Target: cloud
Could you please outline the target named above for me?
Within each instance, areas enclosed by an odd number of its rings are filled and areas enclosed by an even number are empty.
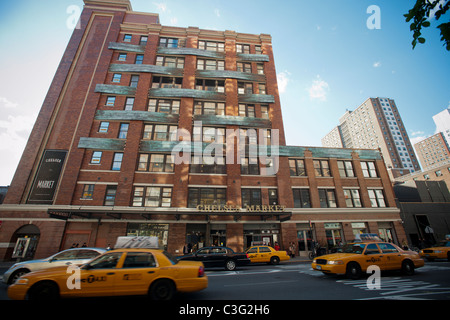
[[[220,10],[216,8],[214,11],[215,15],[220,18]]]
[[[291,73],[287,71],[284,71],[277,74],[277,79],[279,91],[280,94],[285,92],[286,90],[286,88],[290,80],[289,77],[291,74]]]
[[[18,104],[16,103],[11,102],[11,101],[4,97],[0,97],[0,107],[9,108],[13,108],[17,107]]]
[[[414,131],[416,132],[413,132],[412,131],[411,136],[422,135],[426,132],[420,131]]]
[[[313,81],[311,87],[308,88],[309,96],[311,100],[327,101],[327,95],[329,91],[329,84],[325,81],[321,79],[320,75],[317,75],[316,79],[314,80]]]
[[[179,20],[175,17],[171,18],[170,21],[171,25],[177,25],[178,21]]]
[[[162,12],[166,12],[167,10],[167,5],[164,3],[159,3],[153,2],[153,3],[157,8],[159,10]]]
[[[375,68],[377,68],[381,66],[381,62],[379,61],[375,62],[373,64],[374,69]]]

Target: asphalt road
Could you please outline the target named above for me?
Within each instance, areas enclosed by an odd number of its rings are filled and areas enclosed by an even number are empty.
[[[177,294],[176,301],[203,301],[207,300],[224,301],[249,300],[255,301],[286,300],[450,300],[450,262],[444,261],[437,261],[433,262],[427,262],[423,268],[417,269],[414,276],[404,276],[397,272],[389,272],[381,274],[379,289],[368,289],[368,275],[358,280],[350,280],[342,276],[331,276],[312,270],[309,263],[302,262],[281,264],[277,266],[270,266],[265,264],[242,267],[236,271],[231,272],[220,269],[207,270],[209,282],[208,288],[200,292],[185,294]],[[7,293],[7,286],[0,282],[0,300],[8,300]],[[0,276],[6,270],[0,269]]]

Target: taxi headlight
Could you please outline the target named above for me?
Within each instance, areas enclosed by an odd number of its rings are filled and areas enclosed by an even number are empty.
[[[313,263],[316,263],[316,259],[317,258],[313,259]]]
[[[326,263],[332,265],[341,265],[345,263],[341,260],[330,260]]]
[[[20,278],[16,280],[14,284],[21,285],[27,285],[29,281],[29,279],[27,278]]]

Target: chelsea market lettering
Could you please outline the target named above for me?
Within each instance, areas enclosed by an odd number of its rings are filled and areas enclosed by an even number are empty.
[[[240,212],[243,208],[237,206],[231,205],[199,205],[195,208],[201,212]],[[284,212],[286,207],[282,205],[248,205],[244,208],[246,212],[266,212],[270,213],[275,212]]]

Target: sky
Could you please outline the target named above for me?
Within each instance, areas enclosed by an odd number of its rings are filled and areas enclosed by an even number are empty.
[[[225,0],[130,0],[134,11],[159,13],[161,25],[185,27],[191,26],[214,30],[231,30],[242,33],[259,34],[271,34],[286,136],[288,145],[305,146],[321,146],[321,138],[339,124],[339,119],[347,110],[354,110],[370,97],[385,97],[394,99],[410,138],[413,143],[436,133],[432,116],[450,107],[450,53],[443,47],[437,25],[450,19],[448,13],[439,21],[431,20],[432,25],[423,32],[426,42],[412,50],[412,33],[403,16],[415,3],[411,0]],[[8,1],[0,0],[0,93],[0,184],[9,186],[35,121],[83,6],[83,0],[22,0]]]

